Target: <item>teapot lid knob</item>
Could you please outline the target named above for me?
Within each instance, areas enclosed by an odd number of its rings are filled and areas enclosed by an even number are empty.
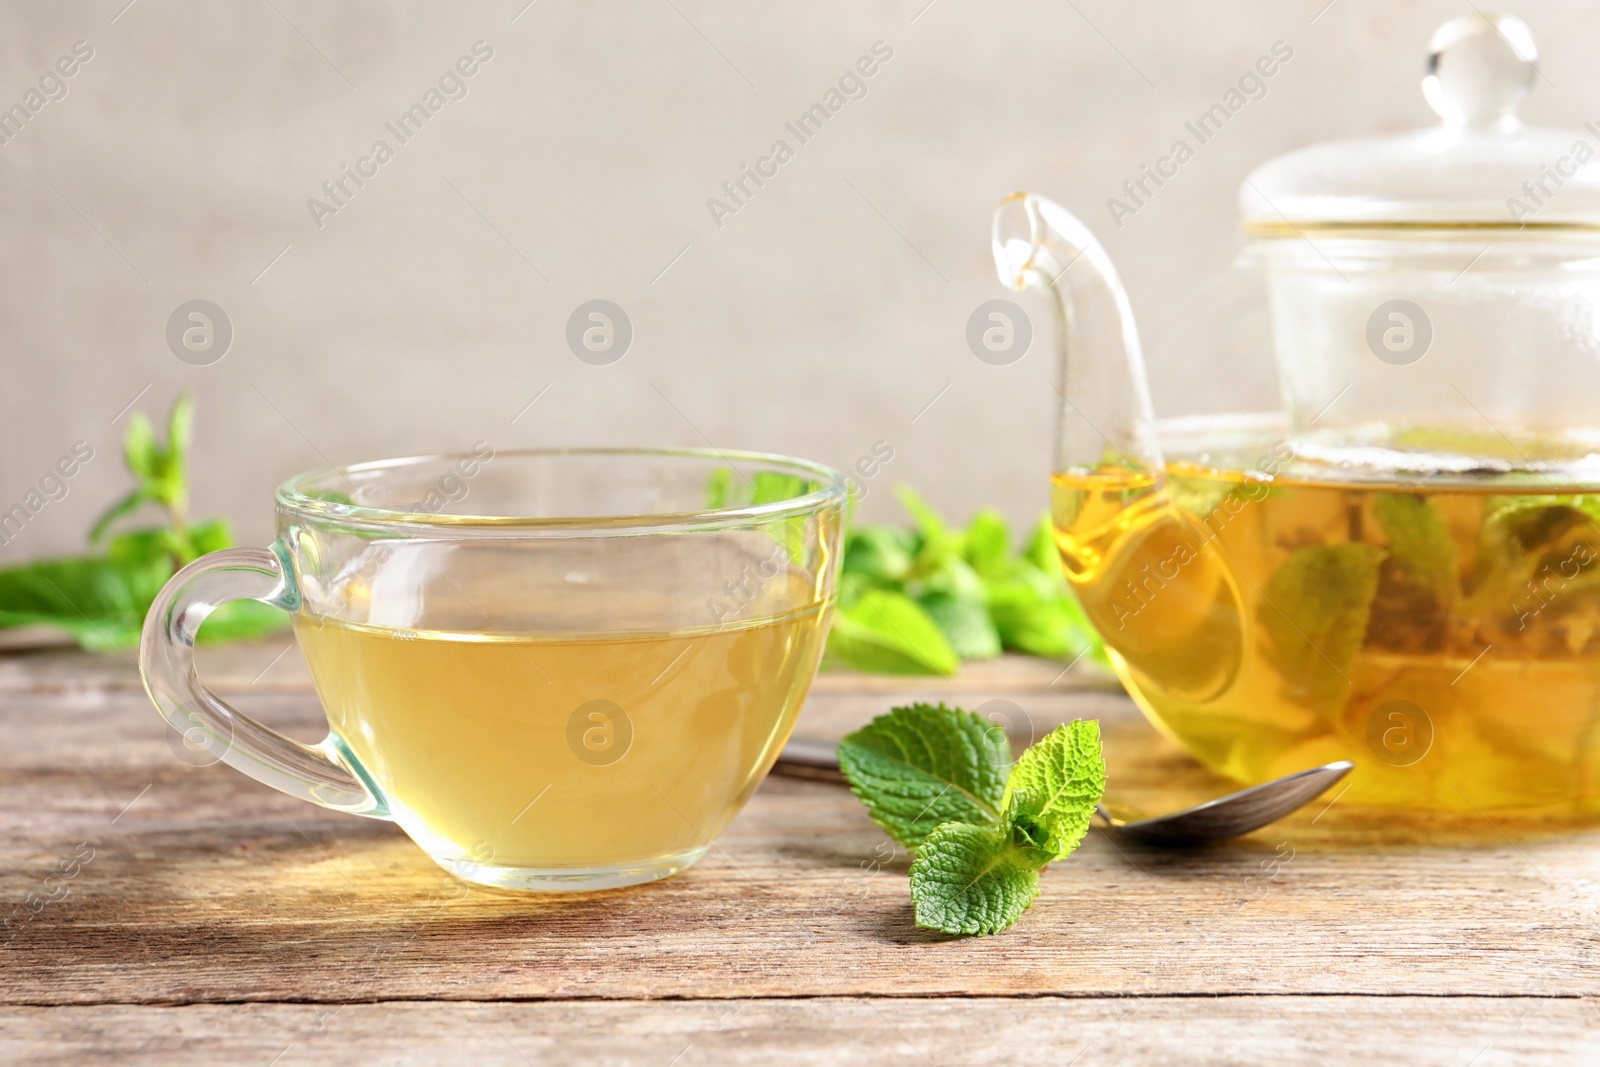
[[[1514,16],[1498,14],[1478,14],[1459,17],[1439,27],[1432,39],[1422,89],[1431,108],[1450,125],[1480,127],[1515,121],[1516,109],[1527,95],[1537,72],[1537,47],[1528,25]]]

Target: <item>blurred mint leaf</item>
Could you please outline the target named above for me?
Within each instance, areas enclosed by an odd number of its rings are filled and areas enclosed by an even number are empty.
[[[89,535],[90,544],[96,544],[101,540],[115,521],[131,513],[146,502],[153,502],[154,498],[148,495],[142,487],[130,492],[107,508],[96,520],[92,526]]]
[[[713,468],[708,475],[704,489],[706,509],[755,506],[789,500],[808,494],[817,488],[817,483],[802,476],[774,470],[759,470],[751,477],[731,466]]]
[[[168,420],[168,440],[165,447],[157,441],[149,419],[141,412],[133,412],[124,435],[124,460],[138,483],[134,489],[107,508],[92,525],[89,538],[91,545],[98,544],[114,522],[136,510],[145,503],[155,503],[166,510],[169,524],[181,539],[186,536],[188,497],[187,484],[187,460],[192,434],[193,400],[184,393],[176,399]]]
[[[290,613],[279,607],[253,600],[236,600],[221,605],[206,618],[197,636],[199,643],[219,643],[256,638],[288,628],[292,620]]]
[[[1010,532],[1004,517],[991,507],[978,512],[970,522],[964,536],[964,559],[981,576],[1004,565],[1010,555]]]
[[[840,766],[854,793],[863,801],[875,822],[909,850],[918,851],[925,837],[939,824],[952,821],[975,823],[998,821],[1010,758],[1010,746],[1003,732],[970,711],[920,703],[894,709],[843,739],[838,750]]]
[[[164,584],[181,567],[201,555],[233,544],[227,521],[213,520],[190,527],[187,521],[187,461],[192,442],[193,402],[187,395],[177,397],[167,422],[167,444],[158,442],[148,417],[134,411],[124,435],[124,459],[138,484],[104,511],[89,530],[90,547],[106,542],[103,555],[43,560],[0,570],[0,627],[42,624],[65,630],[87,649],[102,651],[137,645],[147,611]],[[206,619],[197,638],[205,642],[257,636],[286,626],[289,616],[282,610],[251,601],[227,603]],[[168,525],[125,531],[106,539],[113,525],[148,502],[164,508]]]
[[[1002,650],[1000,636],[991,619],[982,596],[965,596],[943,591],[932,591],[919,598],[917,602],[938,627],[955,653],[961,660],[988,659],[1000,655]]]
[[[1060,577],[1065,580],[1062,573],[1060,554],[1054,536],[1054,526],[1050,516],[1046,513],[1034,527],[1022,551],[1022,558],[1034,567],[1047,575]]]
[[[916,602],[901,592],[873,587],[864,591],[849,604],[842,603],[836,608],[827,644],[827,656],[832,663],[870,672],[896,674],[954,674],[959,665],[959,659],[938,626]]]
[[[129,470],[141,481],[141,487],[146,487],[162,477],[165,465],[164,451],[156,443],[151,423],[142,411],[135,411],[130,417],[124,436],[124,457]]]
[[[992,508],[979,511],[964,531],[955,531],[909,487],[899,486],[896,493],[916,524],[912,529],[880,524],[854,530],[846,539],[835,632],[843,635],[830,643],[831,660],[865,670],[887,670],[899,673],[930,671],[931,666],[905,662],[910,642],[888,640],[900,653],[886,654],[880,640],[861,646],[862,631],[852,613],[869,589],[909,596],[935,624],[958,659],[989,658],[1006,649],[1047,657],[1075,660],[1086,654],[1103,666],[1110,666],[1102,644],[1064,577],[1049,515],[1034,526],[1019,555],[1011,552],[1009,529],[1003,516]]]
[[[1014,842],[1008,826],[946,823],[930,833],[910,870],[910,891],[917,926],[955,935],[986,935],[996,933],[1016,922],[1038,895],[1040,865],[1036,850]]]
[[[0,626],[49,625],[70,633],[77,642],[90,651],[109,651],[137,646],[146,615],[160,590],[176,571],[169,530],[158,529],[129,532],[114,539],[105,557],[51,559],[0,570]],[[287,611],[254,601],[235,601],[217,608],[203,624],[197,639],[209,643],[259,636],[285,628],[291,619]]]
[[[148,607],[174,570],[169,556],[158,554],[142,556],[133,553],[125,558],[69,558],[45,560],[0,570],[0,626],[47,624],[68,631],[86,649],[101,651],[136,645]]]
[[[110,540],[106,552],[106,559],[110,562],[122,566],[135,566],[160,563],[165,564],[169,571],[175,572],[177,568],[173,563],[176,556],[185,545],[172,530],[162,527],[123,532]]]
[[[910,531],[887,525],[872,525],[855,530],[847,538],[841,571],[846,575],[865,579],[871,582],[889,584],[903,582],[911,569],[917,547],[916,536]]]
[[[922,536],[923,544],[949,545],[954,540],[954,536],[936,511],[909,485],[895,485],[894,496],[917,525],[917,530]]]
[[[226,519],[214,519],[191,527],[188,531],[190,546],[196,557],[234,545],[230,525]]]
[[[718,510],[728,507],[732,496],[732,468],[720,467],[712,470],[708,476],[705,488],[705,510]]]
[[[1062,578],[1045,573],[1029,565],[1020,565],[991,577],[988,583],[989,610],[1005,647],[1044,657],[1074,659],[1086,652],[1102,664],[1106,662],[1102,645],[1096,632]]]
[[[193,413],[194,407],[192,398],[187,394],[180,394],[175,401],[168,420],[168,437],[166,449],[167,473],[170,479],[178,485],[187,485],[187,465],[192,439]]]
[[[770,471],[759,471],[755,474],[750,503],[756,505],[790,500],[807,494],[813,487],[811,482],[796,475]]]
[[[931,559],[924,555],[925,562],[919,562],[907,582],[907,591],[918,597],[927,592],[942,592],[960,597],[981,600],[986,600],[986,586],[984,580],[973,567],[959,555],[950,552]]]

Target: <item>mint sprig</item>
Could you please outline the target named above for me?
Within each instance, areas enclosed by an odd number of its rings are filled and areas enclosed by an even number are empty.
[[[856,528],[847,536],[841,570],[839,600],[827,648],[828,664],[877,673],[953,675],[963,660],[992,658],[1007,649],[1040,656],[1073,659],[1085,654],[1104,665],[1108,664],[1099,638],[1065,581],[1048,516],[1033,529],[1020,551],[1014,552],[1005,518],[991,508],[977,512],[964,530],[950,526],[914,492],[903,486],[896,490],[913,526],[871,525]]]
[[[1038,896],[1040,870],[1071,853],[1080,843],[1106,783],[1098,721],[1074,720],[1030,746],[1012,766],[1005,733],[973,713],[943,705],[915,704],[894,709],[844,739],[838,749],[841,770],[875,822],[916,856],[909,875],[916,925],[956,935],[991,935],[1013,924]]]
[[[136,483],[133,489],[109,506],[90,529],[88,555],[34,561],[0,570],[0,628],[42,624],[66,632],[83,647],[98,652],[137,645],[146,613],[164,585],[178,569],[202,555],[234,544],[226,519],[191,522],[188,509],[188,458],[192,436],[192,401],[180,395],[169,415],[166,441],[161,443],[143,412],[133,412],[125,434],[124,459]],[[250,599],[223,604],[208,616],[199,634],[200,641],[215,642],[251,638],[282,629],[289,620],[285,611]],[[158,510],[166,520],[159,525],[112,533],[114,526],[130,515],[146,507]]]

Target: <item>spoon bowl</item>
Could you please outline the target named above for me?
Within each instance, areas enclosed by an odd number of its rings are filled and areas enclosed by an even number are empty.
[[[1096,810],[1101,825],[1131,840],[1164,846],[1179,847],[1238,837],[1270,824],[1297,810],[1325,792],[1355,768],[1351,761],[1337,761],[1289,775],[1176,812],[1134,821],[1115,819],[1101,803]]]

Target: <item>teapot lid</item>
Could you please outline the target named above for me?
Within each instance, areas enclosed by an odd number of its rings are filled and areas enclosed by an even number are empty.
[[[1443,121],[1439,126],[1393,135],[1327,142],[1288,153],[1257,168],[1241,185],[1239,203],[1245,229],[1254,234],[1298,236],[1301,229],[1600,228],[1600,123],[1590,122],[1579,132],[1525,126],[1515,112],[1541,73],[1534,39],[1527,25],[1513,16],[1486,14],[1460,17],[1441,26],[1432,37],[1422,89],[1426,100]]]

